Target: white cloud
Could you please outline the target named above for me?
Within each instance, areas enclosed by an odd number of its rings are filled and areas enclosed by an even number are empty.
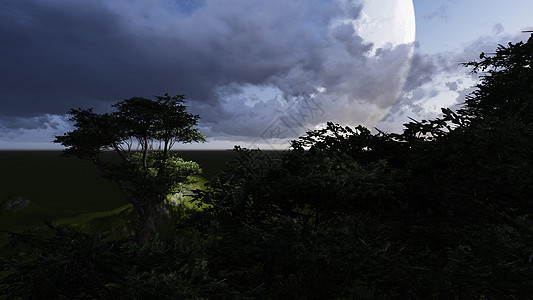
[[[464,47],[461,52],[446,52],[431,54],[415,54],[410,74],[402,94],[389,113],[377,126],[381,130],[392,132],[398,132],[402,130],[402,124],[409,122],[409,117],[418,120],[435,118],[441,115],[441,108],[457,108],[465,102],[465,97],[475,90],[478,80],[477,74],[471,74],[470,70],[459,64],[471,61],[478,60],[480,52],[493,52],[501,44],[506,44],[510,41],[515,42],[526,39],[525,35],[505,36],[480,36]]]

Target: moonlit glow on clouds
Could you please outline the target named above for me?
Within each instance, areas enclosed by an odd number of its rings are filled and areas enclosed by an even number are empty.
[[[329,121],[351,125],[363,124],[389,131],[399,131],[408,117],[427,118],[437,115],[441,106],[454,106],[471,91],[476,79],[457,64],[477,58],[481,51],[490,52],[500,43],[528,39],[520,30],[528,29],[528,16],[518,23],[517,16],[533,9],[529,1],[511,1],[507,4],[485,5],[491,9],[476,19],[476,7],[456,0],[421,1],[399,0],[203,0],[194,1],[132,0],[98,1],[42,0],[14,1],[0,1],[0,149],[53,148],[50,139],[70,129],[65,112],[72,108],[92,108],[103,113],[112,103],[134,96],[149,97],[166,93],[188,95],[190,111],[201,115],[200,130],[209,137],[210,144],[193,145],[193,148],[230,148],[234,145],[268,147],[287,147],[287,140]],[[445,48],[440,37],[447,36]],[[466,15],[461,8],[472,10]],[[415,44],[415,14],[417,31]],[[507,10],[499,15],[505,5]]]
[[[428,119],[439,115],[442,107],[456,108],[462,104],[466,96],[473,91],[477,82],[477,76],[469,73],[469,69],[464,68],[460,63],[477,60],[481,52],[494,52],[498,44],[505,45],[510,42],[526,41],[530,35],[520,31],[533,29],[533,24],[529,12],[533,11],[533,1],[515,0],[507,2],[474,0],[470,1],[446,0],[448,1],[414,1],[417,20],[417,44],[409,77],[400,96],[389,113],[377,126],[381,129],[387,131],[398,131],[402,123],[408,122],[408,116],[417,119]]]

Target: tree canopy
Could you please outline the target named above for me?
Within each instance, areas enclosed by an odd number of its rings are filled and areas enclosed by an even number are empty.
[[[472,68],[472,72],[477,73],[482,73],[481,80],[476,89],[465,101],[464,113],[479,119],[485,119],[490,117],[500,119],[504,118],[518,120],[531,124],[533,120],[533,105],[531,102],[531,96],[533,92],[533,74],[532,70],[533,66],[533,35],[527,42],[509,43],[507,46],[499,45],[495,53],[488,54],[481,53],[480,60],[463,64]]]
[[[157,96],[155,100],[138,97],[130,98],[112,105],[117,110],[109,113],[96,114],[92,109],[72,109],[70,113],[75,129],[58,137],[53,141],[66,147],[65,154],[92,161],[103,173],[105,177],[117,183],[125,199],[135,207],[139,216],[138,239],[144,241],[155,231],[151,217],[155,207],[166,199],[169,194],[175,193],[190,175],[198,174],[201,170],[196,163],[184,161],[170,151],[175,143],[203,142],[206,138],[195,128],[200,116],[187,113],[184,95],[170,96]],[[115,152],[120,157],[119,161],[106,158],[103,154],[109,151]]]

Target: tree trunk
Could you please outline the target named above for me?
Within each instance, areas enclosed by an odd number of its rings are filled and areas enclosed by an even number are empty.
[[[152,204],[149,204],[136,207],[139,219],[139,223],[135,234],[135,238],[136,242],[142,245],[146,245],[149,241],[155,234],[157,232],[156,225],[153,218],[153,214],[156,205]]]
[[[142,199],[135,199],[135,197],[130,197],[121,181],[117,180],[118,185],[122,194],[126,201],[133,205],[137,213],[139,223],[136,230],[135,234],[135,238],[136,242],[144,246],[157,231],[153,216],[154,211],[157,204],[153,203],[144,204]]]

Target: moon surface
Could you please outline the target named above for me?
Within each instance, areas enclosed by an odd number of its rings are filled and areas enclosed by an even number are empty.
[[[389,44],[393,45],[408,44],[414,42],[416,29],[414,7],[412,0],[397,0],[393,1],[387,0],[364,0],[361,16],[355,23],[357,34],[365,40],[373,43],[375,48],[380,48]]]
[[[323,121],[316,124],[316,128],[324,126],[324,122],[329,121],[351,126],[362,125],[369,127],[373,127],[385,117],[399,96],[405,83],[411,66],[416,30],[414,6],[412,0],[363,0],[358,2],[348,1],[362,5],[362,9],[357,19],[339,19],[336,24],[351,24],[354,30],[353,39],[361,38],[363,43],[368,43],[372,45],[371,49],[365,54],[367,60],[356,65],[362,75],[352,74],[353,80],[346,80],[351,86],[332,93],[328,97],[327,93],[320,95],[321,101],[325,110]],[[350,70],[345,74],[350,77]],[[330,88],[325,84],[324,89]],[[330,102],[334,105],[326,105]]]

